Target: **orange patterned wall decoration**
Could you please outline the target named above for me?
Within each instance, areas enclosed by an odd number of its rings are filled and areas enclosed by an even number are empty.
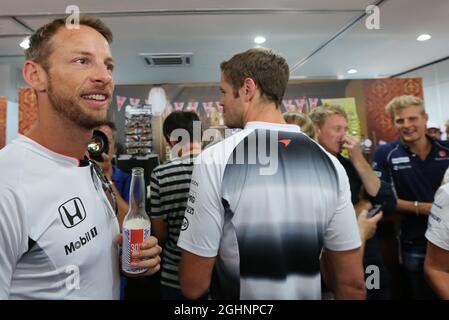
[[[414,95],[423,98],[422,80],[419,78],[405,78],[403,79],[393,79],[367,80],[363,81],[363,87],[365,99],[365,105],[367,117],[367,126],[370,139],[377,142],[381,140],[388,142],[398,139],[389,115],[385,111],[385,107],[394,97],[402,95]]]
[[[26,133],[32,126],[36,122],[38,109],[37,106],[37,100],[33,89],[29,88],[20,88],[19,91],[19,133]]]
[[[6,143],[6,125],[7,107],[7,101],[6,97],[2,96],[0,96],[0,149],[4,147]]]

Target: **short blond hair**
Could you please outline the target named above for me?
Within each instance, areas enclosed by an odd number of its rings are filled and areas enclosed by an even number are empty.
[[[390,116],[392,120],[393,122],[397,111],[402,110],[411,106],[416,106],[419,110],[420,108],[420,114],[425,115],[424,101],[420,98],[412,95],[401,95],[403,96],[398,96],[394,98],[389,102],[385,108],[385,110]]]
[[[287,112],[283,113],[283,117],[285,121],[289,124],[294,124],[298,125],[301,129],[302,133],[303,132],[311,138],[313,139],[314,137],[314,131],[313,124],[310,118],[306,114],[294,111],[289,111],[291,112]]]
[[[347,115],[343,108],[337,105],[325,105],[323,106],[317,107],[316,109],[312,110],[309,116],[311,120],[314,125],[318,125],[321,128],[324,124],[327,119],[328,118],[333,115],[339,115],[343,116],[346,120],[347,122],[348,118]]]

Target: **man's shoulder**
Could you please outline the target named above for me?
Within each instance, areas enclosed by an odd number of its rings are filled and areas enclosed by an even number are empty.
[[[244,129],[218,142],[207,148],[199,154],[196,158],[195,162],[196,164],[205,160],[205,164],[219,164],[223,162],[223,159],[226,163],[229,157],[242,140],[255,130],[253,129]]]
[[[114,165],[113,164],[114,172],[115,173],[117,173],[117,175],[126,176],[130,175],[130,174],[124,171],[118,167]]]
[[[400,148],[401,144],[399,140],[397,140],[390,143],[381,144],[376,148],[375,153],[376,156],[384,156],[386,157],[389,153],[393,151],[400,150]]]
[[[114,172],[112,176],[112,180],[115,181],[121,181],[129,179],[131,176],[130,174],[122,170],[118,167],[117,166],[113,166],[114,168]]]
[[[171,169],[176,170],[176,168],[181,167],[187,165],[193,164],[194,160],[194,158],[187,157],[185,158],[177,158],[168,160],[161,164],[157,166],[153,169],[153,172],[158,173],[162,172],[166,170]]]
[[[28,154],[27,155],[27,150],[16,145],[8,145],[1,150],[0,151],[0,166],[2,174],[0,174],[0,185],[5,183],[12,184],[16,183],[19,179],[26,167],[25,164],[25,160],[30,158]]]
[[[437,140],[439,141],[434,141],[435,145],[438,145],[436,146],[446,150],[449,150],[449,140]]]

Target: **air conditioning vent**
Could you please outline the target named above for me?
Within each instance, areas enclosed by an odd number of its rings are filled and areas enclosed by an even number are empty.
[[[192,59],[193,53],[142,53],[138,55],[143,58],[143,59],[146,66],[151,67],[159,67],[180,66],[190,66],[192,63]]]

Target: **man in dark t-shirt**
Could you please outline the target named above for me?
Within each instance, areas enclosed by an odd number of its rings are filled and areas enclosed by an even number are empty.
[[[376,175],[364,157],[358,140],[347,133],[348,126],[347,115],[341,107],[337,106],[327,106],[325,107],[319,107],[310,114],[311,119],[314,125],[316,140],[329,152],[334,155],[343,166],[349,179],[351,194],[351,200],[356,209],[358,215],[362,214],[362,208],[368,204],[369,207],[376,204],[383,204],[383,211],[387,213],[394,211],[396,203],[392,190],[387,183],[381,181]],[[359,227],[361,231],[362,240],[365,241],[364,264],[365,269],[373,265],[378,267],[380,272],[379,288],[375,287],[367,291],[367,300],[390,299],[389,280],[389,276],[384,265],[380,250],[377,236],[364,232],[367,227],[373,229],[372,225],[377,223],[382,216],[378,216],[367,220],[359,218]],[[344,147],[349,151],[349,158],[342,156],[341,152]]]

